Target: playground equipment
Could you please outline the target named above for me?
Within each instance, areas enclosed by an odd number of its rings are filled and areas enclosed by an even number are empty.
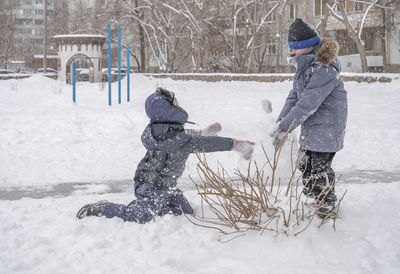
[[[89,69],[89,82],[101,82],[103,77],[101,67],[102,59],[108,58],[108,104],[112,106],[112,94],[111,85],[112,79],[111,56],[111,23],[118,23],[118,104],[121,104],[121,32],[120,23],[113,20],[108,20],[108,27],[107,38],[108,48],[108,52],[107,56],[102,56],[102,48],[106,37],[102,35],[82,34],[57,35],[54,37],[58,44],[59,50],[60,66],[58,70],[60,71],[58,79],[72,84],[72,92],[73,102],[76,103],[76,62],[83,59]],[[126,41],[127,55],[127,102],[130,102],[130,52],[129,43]]]
[[[117,22],[113,20],[109,20],[108,23],[108,33],[107,37],[108,45],[108,87],[109,93],[108,102],[111,107],[111,72],[111,22],[116,22],[118,25],[118,103],[121,104],[121,32],[120,23]],[[130,100],[130,63],[129,61],[130,57],[130,53],[129,42],[127,42],[127,97],[127,102],[131,101]]]

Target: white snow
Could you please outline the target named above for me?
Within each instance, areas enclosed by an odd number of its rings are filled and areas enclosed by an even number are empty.
[[[271,139],[267,134],[272,128],[292,84],[289,80],[283,83],[174,81],[169,79],[158,79],[135,74],[131,76],[131,103],[126,103],[126,78],[122,84],[122,105],[117,102],[117,83],[113,83],[113,106],[108,106],[108,85],[81,83],[77,86],[77,104],[72,104],[72,87],[37,74],[23,80],[0,80],[0,273],[397,273],[400,269],[400,175],[400,122],[400,81],[398,75],[391,75],[392,83],[366,83],[346,82],[344,87],[348,90],[349,113],[344,149],[336,155],[333,166],[337,174],[343,178],[336,188],[339,195],[347,189],[348,193],[342,203],[336,233],[329,224],[319,229],[315,223],[310,229],[296,237],[265,233],[261,236],[254,232],[226,243],[217,232],[192,225],[184,217],[164,216],[149,224],[124,223],[121,219],[94,218],[76,219],[75,214],[83,204],[105,199],[120,203],[128,203],[134,198],[131,185],[136,166],[146,152],[139,138],[148,121],[144,111],[144,100],[158,85],[174,91],[181,106],[189,112],[189,120],[198,123],[190,128],[201,129],[218,120],[223,128],[220,135],[255,141],[257,145],[253,159],[264,163],[261,142],[272,153]],[[179,184],[198,213],[202,204],[188,175],[198,179],[195,156],[191,156]],[[246,170],[247,164],[236,152],[219,152],[208,155],[208,161],[215,168],[218,161],[230,171],[237,167]],[[284,177],[290,164],[288,147],[282,157],[281,177]],[[273,109],[270,114],[264,113],[261,102],[265,99],[271,100]],[[112,191],[114,186],[120,188],[119,192]]]
[[[77,38],[75,37],[84,38],[105,38],[105,36],[104,35],[94,34],[67,34],[63,35],[55,35],[54,37],[55,39],[60,38]]]

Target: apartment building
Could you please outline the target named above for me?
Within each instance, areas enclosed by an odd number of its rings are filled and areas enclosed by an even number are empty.
[[[13,59],[24,59],[28,67],[31,63],[32,65],[34,55],[43,54],[44,34],[44,29],[45,11],[44,0],[4,0],[13,15],[13,38],[12,36],[13,51],[12,55]],[[62,28],[66,18],[66,1],[47,0],[48,37],[50,38],[52,33],[57,32],[58,29]],[[56,52],[55,46],[49,39],[48,50],[49,54],[53,54]]]

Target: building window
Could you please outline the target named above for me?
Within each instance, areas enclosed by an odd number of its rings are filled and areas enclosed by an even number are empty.
[[[324,14],[327,8],[326,3],[327,5],[327,0],[314,0],[314,16],[320,16]]]
[[[42,15],[43,14],[43,10],[41,9],[36,9],[35,12],[36,15]]]
[[[33,34],[33,30],[31,29],[23,29],[22,31],[24,35],[29,35]]]
[[[364,4],[359,2],[355,2],[354,0],[346,0],[345,5],[347,13],[348,12],[353,12],[362,11],[364,8]]]
[[[348,1],[346,0],[345,3],[346,11],[349,12],[353,12],[354,10],[354,2],[352,1]]]
[[[355,9],[356,11],[360,11],[364,10],[364,4],[359,2],[355,3]]]
[[[293,20],[294,19],[298,17],[298,5],[296,4],[290,4],[289,7],[289,19]]]
[[[35,29],[37,30],[33,30],[33,34],[40,35],[44,34],[43,33],[43,29]]]
[[[31,19],[16,19],[16,24],[19,25],[31,25],[33,24],[33,20]]]

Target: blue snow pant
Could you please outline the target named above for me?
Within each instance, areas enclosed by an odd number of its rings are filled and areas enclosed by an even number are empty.
[[[160,216],[167,214],[180,215],[182,214],[182,209],[185,214],[193,214],[194,212],[192,208],[180,189],[178,188],[162,188],[164,189],[157,188],[152,184],[141,184],[135,191],[136,199],[137,197],[136,203],[132,203],[128,205],[109,203],[105,208],[102,214],[108,218],[119,217],[125,221],[141,223],[142,224],[147,223],[153,220],[155,215]]]

